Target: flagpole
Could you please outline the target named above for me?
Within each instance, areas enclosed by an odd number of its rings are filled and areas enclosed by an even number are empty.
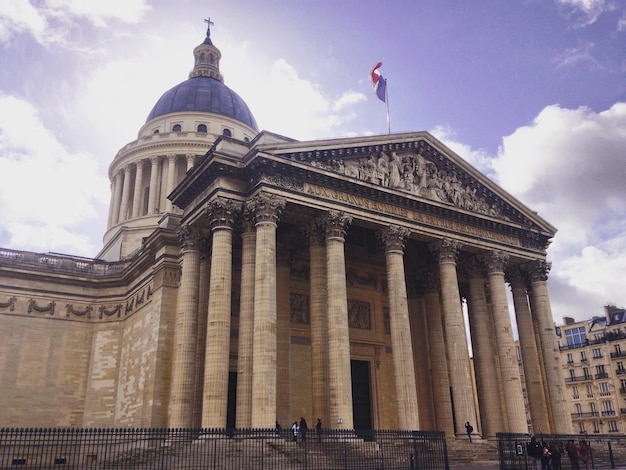
[[[390,118],[389,107],[388,88],[388,82],[386,79],[385,94],[385,99],[387,111],[387,118],[388,130],[388,134],[390,134]]]

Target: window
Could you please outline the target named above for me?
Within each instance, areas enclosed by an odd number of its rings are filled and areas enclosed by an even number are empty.
[[[607,376],[604,365],[599,365],[597,366],[596,367],[596,378],[600,378],[607,377]]]
[[[589,373],[589,369],[586,367],[584,367],[583,370],[583,375],[585,379],[589,379],[591,378],[591,374]]]
[[[598,422],[594,421],[593,424],[593,432],[597,434],[598,433],[600,433],[599,426]]]
[[[581,351],[580,356],[581,354],[581,362],[587,362],[588,360],[586,354],[586,352],[585,351]]]
[[[180,124],[176,124],[172,127],[172,131],[175,132],[181,132],[182,128]]]
[[[603,357],[602,352],[600,348],[594,348],[592,351],[594,360],[595,359]]]
[[[585,431],[584,421],[583,423],[582,421],[578,423],[579,429],[579,433],[581,434],[585,434],[586,430]]]
[[[626,379],[621,379],[620,382],[621,391],[626,391]]]
[[[573,396],[574,399],[579,399],[579,391],[577,386],[573,386],[572,388]]]
[[[581,404],[575,404],[576,414],[580,416],[581,414],[582,416],[582,408]]]
[[[569,371],[570,377],[570,381],[572,381],[572,382],[576,380],[575,370],[574,369],[570,369]]]
[[[601,382],[597,385],[599,386],[600,396],[606,396],[610,395],[610,393],[609,386],[607,382]]]
[[[621,354],[621,348],[619,344],[615,344],[614,346],[615,350],[615,354],[616,356],[620,356]]]
[[[159,129],[155,129],[154,131],[153,129],[153,134],[158,134],[159,133]]]
[[[568,364],[572,364],[573,362],[573,358],[572,353],[567,353],[567,362]]]
[[[593,402],[589,403],[590,411],[592,414],[593,415],[597,415],[597,408],[595,403]]]
[[[608,421],[608,432],[619,432],[618,427],[618,425],[616,421],[610,420],[612,421]]]
[[[585,328],[586,327],[582,326],[566,330],[565,333],[566,337],[567,345],[571,347],[579,347],[583,345],[587,338]]]
[[[618,361],[620,362],[617,362],[617,372],[618,374],[622,374],[622,373],[626,372],[624,365],[622,361]]]
[[[197,132],[200,133],[207,133],[208,130],[206,125],[204,124],[199,124],[197,127]]]
[[[222,134],[227,137],[232,137],[232,133],[230,129],[224,128]]]
[[[586,385],[586,389],[587,397],[589,398],[593,398],[593,389],[592,384],[588,384]]]

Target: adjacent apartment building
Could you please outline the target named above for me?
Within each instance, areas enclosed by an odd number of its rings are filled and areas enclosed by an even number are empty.
[[[582,434],[603,433],[622,433],[626,431],[626,310],[608,304],[605,308],[605,316],[577,322],[572,318],[564,317],[564,324],[557,329],[567,396],[574,431]]]

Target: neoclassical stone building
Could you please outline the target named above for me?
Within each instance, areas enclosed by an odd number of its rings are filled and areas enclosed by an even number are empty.
[[[104,246],[97,259],[0,249],[0,426],[272,427],[305,417],[314,422],[319,416],[326,427],[443,430],[450,437],[464,435],[467,420],[485,438],[501,431],[526,432],[527,425],[507,295],[507,283],[511,285],[516,322],[526,373],[528,400],[534,428],[566,433],[573,430],[564,395],[564,384],[547,287],[546,249],[556,230],[426,132],[409,133],[301,142],[259,129],[245,102],[224,84],[219,69],[220,53],[207,34],[205,41],[194,50],[195,66],[188,79],[165,93],[152,110],[137,139],[120,150],[110,167],[112,198]],[[468,337],[472,344],[474,367],[470,367]],[[469,331],[465,327],[464,307],[468,311]]]

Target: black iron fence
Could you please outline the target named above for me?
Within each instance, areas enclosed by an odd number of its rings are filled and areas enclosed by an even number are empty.
[[[344,470],[377,469],[434,469],[449,470],[444,434],[440,432],[402,431],[365,431],[323,430],[320,434],[311,429],[306,435],[298,434],[294,441],[290,430],[254,429],[213,430],[209,429],[101,429],[89,428],[13,429],[0,429],[0,469],[7,469],[111,469],[231,469],[235,470],[294,469]]]
[[[597,434],[592,435],[572,434],[536,434],[538,442],[547,446],[556,445],[560,453],[559,461],[551,461],[552,468],[561,468],[565,470],[569,470],[576,467],[566,450],[569,440],[579,443],[584,439],[590,446],[589,459],[589,469],[598,469],[621,468],[626,467],[626,435],[619,435]],[[531,470],[535,468],[541,469],[541,461],[535,461],[527,452],[527,445],[530,441],[532,436],[528,434],[498,433],[497,435],[500,470]],[[584,470],[588,467],[580,460],[580,468]],[[550,459],[554,456],[546,457],[546,459]]]

